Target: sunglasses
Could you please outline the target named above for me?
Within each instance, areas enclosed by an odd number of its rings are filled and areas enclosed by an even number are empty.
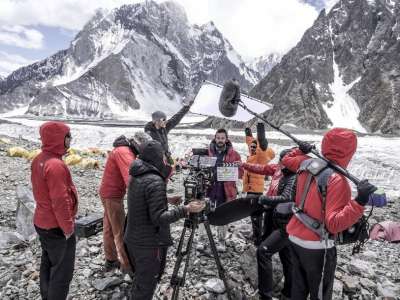
[[[251,149],[256,149],[258,147],[256,146],[250,146]]]

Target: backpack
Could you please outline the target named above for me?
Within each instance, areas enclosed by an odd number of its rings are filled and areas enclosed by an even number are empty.
[[[355,243],[352,254],[358,253],[369,237],[369,225],[368,220],[372,213],[372,209],[367,217],[363,216],[353,225],[347,229],[335,235],[328,232],[325,225],[325,218],[326,200],[328,181],[330,177],[335,171],[329,167],[327,162],[321,159],[313,158],[302,162],[297,174],[304,172],[308,172],[308,176],[306,182],[299,206],[294,205],[292,208],[294,215],[308,228],[319,236],[320,236],[321,240],[334,239],[336,244],[342,245]],[[322,222],[309,216],[303,211],[307,194],[313,179],[316,181],[318,190],[321,196],[322,202],[322,210],[323,220]]]

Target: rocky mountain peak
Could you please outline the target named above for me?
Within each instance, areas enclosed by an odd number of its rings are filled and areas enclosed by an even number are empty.
[[[252,94],[275,104],[274,109],[267,114],[275,123],[292,123],[302,127],[323,129],[335,126],[349,127],[364,132],[400,133],[400,28],[399,2],[382,0],[371,1],[363,0],[358,1],[344,0],[337,3],[327,15],[323,9],[312,26],[307,30],[297,45],[284,56],[279,64],[262,80],[252,89]]]
[[[282,57],[283,56],[279,53],[275,52],[261,56],[257,57],[248,62],[247,64],[250,68],[255,70],[260,74],[261,78],[265,77],[274,66],[279,63]]]
[[[146,118],[153,110],[163,110],[167,113],[172,113],[178,109],[181,104],[181,98],[197,88],[205,79],[220,83],[233,77],[238,78],[244,89],[249,89],[259,80],[259,74],[245,65],[242,59],[212,22],[201,26],[190,25],[182,7],[174,2],[157,3],[153,1],[121,6],[106,14],[102,11],[97,11],[95,15],[76,36],[72,42],[70,48],[38,63],[16,71],[7,78],[6,83],[0,81],[0,111],[5,111],[29,104],[28,113],[36,115],[46,115],[111,118],[115,117]]]

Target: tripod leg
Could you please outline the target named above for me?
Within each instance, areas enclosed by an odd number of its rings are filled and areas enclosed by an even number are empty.
[[[181,234],[181,235],[176,253],[176,257],[177,257],[174,267],[170,282],[170,283],[173,288],[174,294],[175,292],[176,287],[178,287],[180,283],[180,279],[178,278],[178,274],[183,258],[185,254],[182,251],[183,246],[186,232],[187,228],[185,223]]]
[[[232,297],[230,293],[230,288],[229,288],[226,276],[225,271],[221,263],[215,243],[215,242],[213,238],[210,226],[208,220],[204,220],[203,224],[206,230],[213,256],[215,260],[220,278],[224,283],[227,294],[228,300],[232,300]]]
[[[171,280],[171,286],[173,286],[173,291],[172,295],[171,300],[178,300],[179,291],[180,287],[184,284],[186,277],[187,270],[190,262],[190,253],[192,248],[194,235],[195,234],[195,230],[197,226],[193,221],[191,225],[191,232],[187,243],[185,252],[181,252],[183,245],[183,238],[179,243],[177,255],[178,255],[177,260],[175,264],[173,274]],[[185,262],[184,271],[183,269],[182,277],[178,277],[178,274],[183,258],[186,254]],[[184,233],[180,238],[184,237]],[[183,233],[186,232],[184,228]]]

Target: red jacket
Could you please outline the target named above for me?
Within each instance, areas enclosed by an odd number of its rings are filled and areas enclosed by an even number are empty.
[[[351,199],[351,191],[347,178],[335,172],[328,180],[326,203],[326,207],[325,224],[328,231],[333,234],[339,233],[354,224],[363,214],[364,208],[355,201]],[[357,139],[355,134],[349,130],[340,128],[336,128],[327,132],[323,138],[321,147],[323,156],[344,168],[346,168],[357,148]],[[320,194],[317,189],[315,181],[312,181],[305,202],[304,211],[310,216],[322,222],[322,200]],[[288,234],[304,240],[313,241],[317,241],[321,238],[306,227],[293,215],[287,227]],[[303,154],[299,149],[295,149],[283,158],[281,162],[293,169],[298,169],[302,161],[310,158]],[[308,175],[306,171],[298,175],[296,194],[296,204],[300,206],[300,201],[304,188],[306,179]]]
[[[99,190],[100,197],[104,199],[121,199],[124,197],[129,181],[129,168],[135,158],[135,156],[128,146],[120,146],[113,149],[108,156]]]
[[[46,122],[40,128],[40,135],[42,143],[42,151],[33,161],[31,167],[31,178],[33,193],[36,203],[36,207],[33,221],[36,226],[43,229],[61,228],[64,234],[71,234],[74,230],[75,218],[78,206],[78,200],[77,191],[73,183],[70,172],[65,163],[63,162],[62,157],[66,152],[64,141],[65,137],[70,130],[68,126],[60,122]]]
[[[228,141],[227,144],[227,153],[224,158],[224,163],[229,163],[240,162],[241,160],[240,154],[234,150],[230,141]],[[224,189],[227,202],[236,199],[237,195],[237,191],[236,182],[224,182]],[[216,156],[215,151],[215,141],[212,141],[212,142],[209,148],[209,155],[212,156]],[[242,178],[243,174],[243,172],[242,168],[239,168],[239,178]]]

